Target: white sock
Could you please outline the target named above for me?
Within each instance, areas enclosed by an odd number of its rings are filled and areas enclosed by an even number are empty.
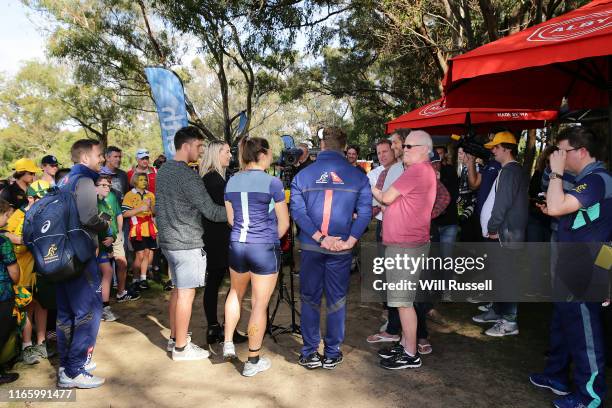
[[[146,275],[141,275],[140,278],[141,281],[146,281],[147,279],[147,275],[145,274]]]
[[[127,294],[127,290],[125,290],[121,293],[117,293],[116,296],[118,299],[123,296]]]
[[[24,342],[22,344],[22,350],[23,350],[28,347],[31,346],[32,346],[33,343],[30,341],[31,342],[26,342],[28,343]]]

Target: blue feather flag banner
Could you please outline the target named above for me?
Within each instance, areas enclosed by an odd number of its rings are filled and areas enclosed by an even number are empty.
[[[178,76],[173,72],[164,68],[158,67],[146,67],[145,73],[151,89],[159,117],[164,153],[169,160],[175,156],[174,137],[176,132],[183,127],[188,125],[184,91],[183,86]]]

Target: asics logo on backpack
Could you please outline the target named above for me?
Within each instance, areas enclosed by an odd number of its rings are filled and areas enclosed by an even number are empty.
[[[41,233],[46,233],[49,229],[51,225],[51,221],[50,220],[46,220],[41,229]]]

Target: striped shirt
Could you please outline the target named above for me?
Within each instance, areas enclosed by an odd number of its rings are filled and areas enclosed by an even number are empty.
[[[276,214],[274,210],[274,203],[285,201],[285,196],[282,183],[279,179],[259,170],[248,170],[237,173],[228,181],[223,199],[231,203],[234,214],[234,222],[230,237],[231,242],[268,243],[275,243],[279,241]]]

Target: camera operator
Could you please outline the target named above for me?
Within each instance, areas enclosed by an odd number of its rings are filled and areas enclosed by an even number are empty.
[[[564,129],[557,137],[557,150],[550,157],[550,177],[545,204],[538,205],[545,214],[559,217],[558,242],[573,242],[571,251],[568,243],[559,254],[556,273],[576,275],[578,285],[587,280],[595,270],[593,263],[597,254],[591,253],[589,244],[612,241],[612,177],[601,162],[596,160],[596,152],[601,148],[597,144],[595,134],[589,129],[579,126]],[[551,389],[555,394],[565,396],[555,401],[555,406],[571,407],[586,406],[600,407],[606,393],[604,347],[600,302],[554,302],[548,361],[543,374],[530,375],[530,382],[538,387]],[[563,187],[563,176],[567,171],[576,174],[575,187],[566,193]],[[572,379],[576,387],[570,395],[569,374],[570,365],[574,365]]]
[[[303,152],[301,156],[299,157],[295,173],[296,174],[314,162],[310,157],[309,148],[307,144],[305,143],[300,143],[297,147],[303,151]]]
[[[344,339],[347,295],[349,287],[350,270],[352,257],[351,250],[366,229],[371,217],[372,196],[367,176],[349,164],[343,154],[346,144],[347,136],[339,127],[328,127],[319,132],[321,140],[321,151],[316,162],[296,175],[291,185],[291,214],[300,229],[299,240],[301,244],[300,290],[302,302],[301,309],[301,329],[304,343],[298,364],[310,369],[319,368],[334,369],[343,359],[340,347]],[[323,291],[327,302],[327,326],[323,360],[317,352],[320,341],[320,305]],[[355,212],[357,217],[352,219]]]

